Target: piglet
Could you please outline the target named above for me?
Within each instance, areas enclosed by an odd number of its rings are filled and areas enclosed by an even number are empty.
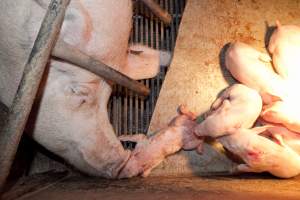
[[[140,175],[144,177],[148,176],[152,169],[159,165],[166,157],[177,152],[182,149],[187,150],[197,149],[200,153],[202,150],[202,139],[194,135],[192,130],[196,124],[194,120],[195,118],[189,115],[185,114],[181,112],[181,114],[173,119],[168,125],[167,127],[162,129],[152,136],[148,137],[142,134],[130,136],[122,136],[118,138],[122,141],[131,141],[138,142],[134,150],[133,150],[129,159],[120,173],[118,177],[121,178],[129,178],[135,176]],[[185,110],[185,108],[181,106],[180,110]]]
[[[283,125],[292,131],[299,132],[300,132],[300,111],[297,105],[298,103],[294,101],[277,101],[267,105],[265,105],[261,114],[261,117],[266,121],[273,123],[281,124]]]
[[[262,101],[260,95],[254,90],[244,85],[240,84],[234,84],[228,88],[222,93],[220,97],[215,100],[211,107],[211,110],[206,119],[195,127],[195,134],[199,136],[209,136],[214,138],[225,135],[232,129],[244,128],[248,128],[252,126],[261,112],[262,105]]]
[[[272,56],[274,68],[281,77],[290,81],[299,82],[300,68],[299,69],[300,63],[300,27],[293,25],[281,25],[277,20],[277,28],[272,35],[269,42],[268,49]]]
[[[196,135],[205,135],[214,137],[229,151],[233,154],[241,158],[245,163],[243,164],[239,164],[235,170],[238,172],[269,172],[277,177],[286,178],[292,177],[300,173],[300,156],[294,151],[279,137],[271,138],[280,144],[278,144],[262,136],[257,135],[267,130],[268,126],[260,127],[249,129],[256,120],[260,113],[262,105],[259,95],[243,85],[238,84],[232,86],[223,93],[220,98],[216,100],[212,106],[213,111],[206,119],[195,128]]]
[[[268,172],[275,176],[282,178],[289,178],[298,175],[300,172],[300,156],[294,151],[284,142],[278,137],[277,140],[278,144],[262,136],[257,135],[267,130],[267,126],[262,127],[258,127],[251,129],[231,129],[229,132],[230,135],[224,136],[217,139],[224,147],[232,153],[240,157],[246,163],[237,165],[235,170],[238,172]]]
[[[269,126],[257,127],[249,130],[259,115],[261,108],[261,98],[251,98],[251,90],[242,87],[235,89],[235,85],[225,91],[222,96],[226,94],[231,98],[225,99],[217,99],[212,106],[215,110],[201,123],[195,128],[197,133],[199,133],[199,127],[201,127],[200,131],[201,135],[205,135],[215,137],[228,151],[237,156],[245,163],[239,165],[232,171],[237,172],[268,172],[278,177],[285,178],[296,176],[300,173],[300,156],[292,149],[279,137],[272,137],[273,141],[257,134],[265,132]],[[224,103],[232,106],[217,106],[220,105],[224,105]],[[223,113],[227,113],[227,115],[222,115]]]
[[[277,74],[274,71],[271,64],[271,58],[266,54],[260,52],[248,45],[240,42],[236,42],[231,44],[226,52],[225,59],[225,63],[226,67],[230,72],[235,79],[251,88],[255,89],[260,93],[263,98],[264,103],[272,102],[273,101],[284,98],[286,96],[285,81]]]
[[[272,55],[273,63],[274,67],[280,76],[285,79],[285,90],[288,95],[280,101],[273,102],[265,106],[261,115],[263,119],[269,122],[274,123],[282,124],[283,125],[292,131],[300,132],[300,117],[299,113],[298,104],[300,96],[296,91],[296,87],[298,86],[300,71],[299,64],[300,66],[300,61],[299,57],[300,53],[300,27],[293,25],[281,25],[277,20],[277,28],[271,36],[268,48],[269,51]]]

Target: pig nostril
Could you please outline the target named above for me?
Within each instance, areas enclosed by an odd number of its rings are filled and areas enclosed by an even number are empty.
[[[127,141],[121,141],[121,143],[124,149],[128,149],[132,150],[135,149],[137,142]]]

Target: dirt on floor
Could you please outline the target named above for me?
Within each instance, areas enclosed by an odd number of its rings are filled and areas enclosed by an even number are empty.
[[[111,180],[87,177],[81,175],[77,175],[66,173],[48,173],[25,178],[3,195],[3,199],[35,200],[46,199],[52,200],[62,199],[66,200],[89,199],[100,199],[115,200],[120,199],[125,200],[129,199],[131,200],[170,199],[174,200],[179,199],[223,200],[228,199],[233,200],[240,199],[245,200],[256,199],[270,199],[274,200],[285,199],[300,199],[300,177],[286,180],[276,178],[265,174],[261,175],[246,175],[231,177],[218,176],[202,177],[159,177],[137,178],[121,180]]]

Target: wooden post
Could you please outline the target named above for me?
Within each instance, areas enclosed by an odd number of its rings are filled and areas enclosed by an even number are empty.
[[[28,60],[25,66],[21,81],[12,105],[9,111],[8,118],[0,133],[0,191],[3,190],[3,187],[8,176],[25,126],[29,115],[46,65],[56,40],[64,18],[66,8],[70,1],[71,0],[51,0],[46,14],[30,55]]]

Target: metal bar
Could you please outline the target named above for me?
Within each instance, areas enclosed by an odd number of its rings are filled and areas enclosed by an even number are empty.
[[[144,85],[136,81],[117,71],[94,58],[85,54],[79,50],[75,48],[61,40],[58,40],[53,50],[52,55],[62,59],[79,66],[92,72],[108,80],[111,80],[117,83],[130,89],[139,94],[144,96],[148,96],[150,92],[149,88],[145,87]]]
[[[161,46],[161,37],[163,29],[163,24],[161,22],[157,21],[156,22],[156,48],[161,50],[162,49]],[[156,77],[155,80],[156,78],[156,84],[155,99],[155,103],[156,105],[156,101],[158,97],[160,88],[160,79],[161,69],[161,65],[160,68],[159,72]],[[162,6],[162,1],[160,1],[160,5]]]
[[[49,5],[48,9],[30,55],[25,67],[19,87],[10,109],[7,121],[1,131],[0,138],[0,190],[2,190],[9,173],[26,123],[42,77],[44,71],[49,57],[50,55],[64,18],[66,8],[70,0],[52,0]]]
[[[175,36],[174,40],[175,38],[174,43],[174,47],[172,48],[175,48],[176,39],[177,35],[177,31],[176,30],[178,30],[179,26],[179,15],[178,14],[180,10],[179,9],[179,2],[177,1],[175,1],[175,14],[176,12],[175,16]]]
[[[129,91],[128,95],[129,101],[128,99],[128,104],[127,108],[128,106],[127,112],[128,110],[128,114],[127,118],[129,123],[128,124],[128,132],[127,130],[128,135],[132,135],[133,133],[133,116],[132,118],[133,101],[132,103],[133,96],[131,91]],[[135,17],[134,20],[133,25],[133,29],[131,31],[131,41],[132,43],[136,43],[135,34],[136,36],[136,28],[137,28],[135,24],[137,19],[137,17]],[[130,142],[128,146],[131,150],[133,147],[132,142],[131,144]]]
[[[170,38],[170,28],[171,30],[170,26],[167,30],[166,28],[166,49],[169,51],[171,51],[171,47],[169,46],[171,46],[170,43],[171,39]],[[170,8],[170,3],[171,2],[167,1],[166,6],[166,10],[168,10],[169,12]]]
[[[176,29],[175,23],[174,20],[170,26],[171,26],[171,50],[173,50],[175,45]],[[170,1],[170,12],[172,15],[174,19],[174,16],[176,16],[174,5],[175,2],[174,1]]]
[[[113,89],[114,93],[114,95],[112,99],[114,99],[111,101],[113,101],[112,105],[113,111],[113,123],[112,123],[114,128],[115,134],[118,135],[117,124],[118,123],[117,120],[118,116],[117,115],[117,94],[118,96],[117,91],[117,85],[114,85]]]
[[[140,106],[141,104],[140,111],[140,115],[141,129],[140,127],[141,133],[144,133],[144,105],[145,103],[144,99],[140,99]],[[141,41],[140,41],[144,46],[145,44],[145,18],[146,17],[142,16],[141,21],[141,26],[140,24],[141,28],[140,30],[141,36]],[[144,7],[140,7],[142,14],[144,10]],[[145,86],[145,80],[142,80],[142,81]]]
[[[151,18],[150,25],[150,32],[151,36],[150,34],[151,47],[154,48],[155,48],[155,35],[154,31],[155,25],[155,20],[152,16]],[[149,86],[153,89],[150,92],[150,112],[153,113],[154,107],[154,100],[155,102],[154,95],[155,94],[154,87],[154,79],[153,77],[150,81],[151,85]]]
[[[150,109],[150,99],[148,99],[150,98],[146,99],[146,124],[147,130],[150,122],[150,115],[149,117]],[[150,44],[149,39],[149,19],[147,18],[145,18],[145,33],[146,39],[145,41],[148,46]],[[148,83],[150,82],[149,79],[146,79],[146,85],[148,88],[150,84]]]
[[[125,90],[124,105],[124,109],[123,113],[124,117],[124,121],[123,123],[124,125],[122,134],[123,134],[127,135],[128,133],[128,93],[129,95],[127,88]]]
[[[138,133],[139,121],[138,113],[139,111],[139,100],[137,95],[135,95],[134,100],[135,100],[134,105],[135,105],[134,108],[135,113],[134,116],[135,125],[135,129],[134,131],[136,135]],[[136,22],[137,28],[136,26],[137,33],[136,38],[136,42],[140,43],[141,41],[141,30],[140,32],[141,24],[141,17],[137,18]]]
[[[122,135],[123,134],[122,131],[122,122],[123,124],[122,117],[122,94],[121,96],[122,92],[122,88],[119,84],[118,89],[118,94],[119,92],[118,99],[118,123],[119,123],[118,126],[118,135]]]

